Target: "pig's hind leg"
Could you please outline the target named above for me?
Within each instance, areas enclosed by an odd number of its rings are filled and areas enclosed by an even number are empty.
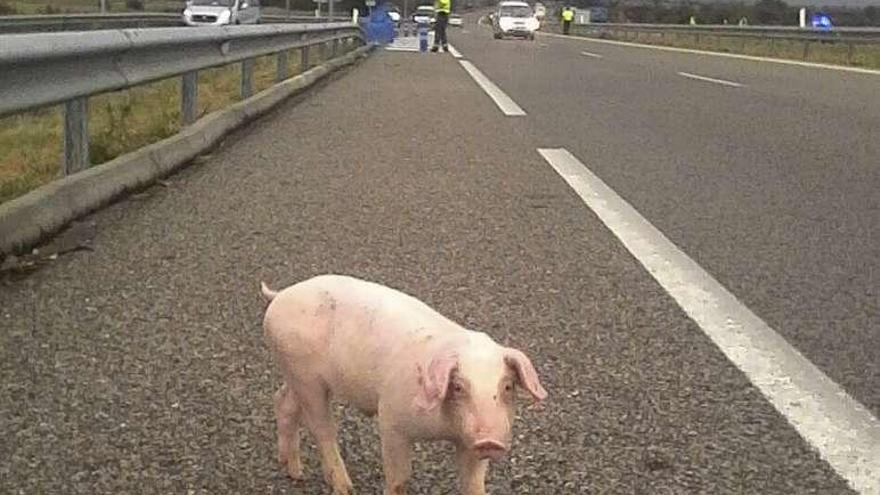
[[[296,382],[296,396],[300,401],[306,425],[315,439],[321,458],[321,464],[326,482],[332,487],[333,495],[354,495],[354,489],[339,451],[337,437],[337,429],[330,406],[329,389],[319,379],[308,383]]]
[[[278,448],[278,460],[282,467],[286,468],[287,472],[291,478],[299,480],[303,478],[303,467],[300,446],[300,430],[302,418],[302,410],[293,391],[285,384],[275,393],[275,406]]]

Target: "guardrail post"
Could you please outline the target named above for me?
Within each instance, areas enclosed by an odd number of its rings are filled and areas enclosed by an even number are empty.
[[[63,172],[64,176],[70,175],[85,169],[89,167],[88,101],[87,97],[80,97],[64,103],[64,155]]]
[[[771,37],[770,39],[769,50],[769,56],[772,57],[775,55],[775,37]]]
[[[803,55],[803,60],[807,60],[809,53],[809,46],[810,40],[805,38],[804,42]]]
[[[302,73],[308,70],[310,66],[309,55],[310,48],[308,45],[301,48],[301,61]]]
[[[852,42],[847,43],[847,63],[848,65],[852,65],[853,61],[855,46],[856,45]]]
[[[198,88],[198,71],[194,71],[186,73],[182,76],[181,99],[181,113],[182,123],[185,127],[195,122],[197,114]]]
[[[339,42],[338,38],[334,38],[332,42],[332,48],[331,52],[332,54],[332,58],[336,58],[338,54],[338,48]]]
[[[289,71],[289,55],[287,49],[277,53],[276,76],[276,82],[281,82],[287,79]]]
[[[249,98],[252,94],[253,64],[255,59],[246,59],[241,62],[241,99]]]

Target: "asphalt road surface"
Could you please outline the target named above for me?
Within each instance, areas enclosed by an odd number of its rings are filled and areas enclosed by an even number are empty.
[[[222,148],[162,184],[90,216],[43,250],[36,271],[6,271],[0,281],[0,492],[14,493],[326,493],[313,447],[307,440],[307,479],[292,483],[275,464],[272,395],[279,383],[261,337],[260,279],[278,288],[322,272],[347,273],[407,291],[463,324],[529,353],[551,395],[543,410],[520,409],[513,455],[490,469],[491,493],[758,494],[855,493],[839,474],[720,347],[537,150],[564,147],[663,234],[873,415],[880,413],[880,313],[877,301],[878,216],[880,101],[876,98],[880,77],[541,37],[537,42],[493,41],[489,32],[472,25],[449,34],[457,51],[511,100],[498,106],[453,56],[384,51],[228,139]],[[379,443],[371,420],[341,408],[341,449],[359,493],[381,494]],[[455,493],[455,475],[447,446],[426,444],[417,451],[411,494]],[[509,102],[525,115],[505,115]]]

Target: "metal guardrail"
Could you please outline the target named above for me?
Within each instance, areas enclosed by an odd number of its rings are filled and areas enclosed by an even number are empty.
[[[263,14],[261,18],[263,23],[316,23],[339,22],[346,22],[351,20],[351,16],[316,17],[313,15],[283,15],[273,14],[267,15]]]
[[[26,15],[0,16],[0,34],[8,34],[41,32],[80,31],[107,29],[122,29],[179,26],[183,24],[180,13],[113,13],[109,14],[74,14],[52,15]],[[342,22],[347,21],[348,17],[317,17],[298,12],[293,15],[264,14],[261,18],[264,23],[313,23]]]
[[[15,33],[66,31],[119,28],[139,28],[180,25],[180,16],[168,13],[153,13],[119,14],[77,14],[55,15],[24,15],[4,16],[0,17],[0,34]]]
[[[288,58],[290,50],[301,49],[304,69],[309,67],[309,48],[316,45],[331,46],[333,56],[337,55],[339,42],[362,41],[361,30],[351,22],[343,23],[187,28],[164,28],[8,35],[0,37],[0,117],[64,102],[65,137],[63,169],[65,176],[89,167],[87,120],[87,102],[90,95],[131,87],[176,76],[182,76],[181,116],[184,126],[196,121],[198,70],[241,62],[241,97],[246,98],[252,94],[253,61],[257,56],[277,55],[277,80],[281,81],[289,77]]]
[[[601,32],[618,31],[628,31],[653,32],[657,33],[670,32],[696,34],[708,34],[730,36],[770,37],[794,39],[835,40],[854,41],[875,40],[880,41],[880,28],[840,27],[825,31],[793,26],[755,26],[721,25],[660,24],[614,23],[594,23],[592,24],[574,25],[573,28],[584,29]]]

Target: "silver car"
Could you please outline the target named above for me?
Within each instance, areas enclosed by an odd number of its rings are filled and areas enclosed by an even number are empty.
[[[416,10],[412,15],[412,19],[415,24],[429,24],[432,26],[436,23],[436,15],[435,10],[433,6],[418,6]]]
[[[260,6],[260,0],[189,0],[183,13],[183,22],[189,26],[215,26],[233,24],[256,24],[260,22],[261,15]]]

